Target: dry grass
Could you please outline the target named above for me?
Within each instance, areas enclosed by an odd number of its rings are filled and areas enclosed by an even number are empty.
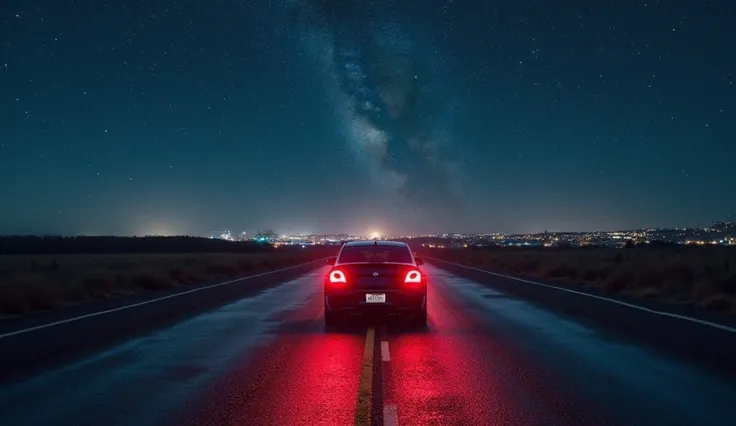
[[[115,254],[100,255],[88,254],[66,255],[12,255],[0,256],[0,314],[19,314],[93,300],[110,298],[128,294],[168,289],[186,284],[202,283],[213,280],[245,276],[303,263],[332,255],[335,250],[327,249],[316,249],[299,251],[279,251],[268,253],[222,254]]]
[[[592,286],[611,292],[620,292],[644,298],[651,298],[670,303],[690,304],[713,310],[736,314],[736,249],[728,247],[674,247],[670,248],[639,248],[627,249],[605,248],[575,249],[541,249],[503,248],[487,250],[460,250],[432,249],[425,255],[497,272],[585,286]]]

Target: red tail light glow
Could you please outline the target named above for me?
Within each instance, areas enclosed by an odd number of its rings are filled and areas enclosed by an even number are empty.
[[[407,273],[404,281],[405,283],[414,284],[420,283],[422,278],[421,273],[417,270],[412,270]]]
[[[343,284],[347,282],[345,273],[342,271],[338,270],[334,270],[330,272],[329,277],[329,282],[334,284],[335,283],[343,283]]]

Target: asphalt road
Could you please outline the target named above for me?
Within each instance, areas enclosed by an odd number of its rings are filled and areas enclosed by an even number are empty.
[[[131,339],[106,350],[0,387],[0,425],[348,425],[352,424],[417,425],[724,425],[736,423],[736,381],[729,375],[662,350],[655,350],[586,320],[493,288],[493,280],[478,283],[426,264],[430,278],[428,327],[419,330],[403,324],[365,320],[342,329],[325,329],[322,319],[320,269],[257,294]],[[670,318],[669,327],[678,327],[682,319]],[[735,334],[722,328],[723,338],[734,339]],[[620,305],[621,316],[631,309]]]

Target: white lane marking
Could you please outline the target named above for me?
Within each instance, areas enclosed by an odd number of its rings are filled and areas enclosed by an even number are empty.
[[[387,362],[390,361],[389,341],[382,341],[381,344],[381,357],[383,362]]]
[[[636,309],[657,315],[688,321],[734,333],[736,333],[736,328],[695,318],[668,312],[655,310],[641,306],[587,293],[536,282],[507,275],[488,271],[481,269],[439,259],[433,258],[428,258],[430,259],[485,273],[490,275],[497,276],[525,283],[580,295],[605,301],[634,309]]]
[[[238,282],[295,268],[319,262],[324,262],[326,258],[319,260],[263,273],[240,278],[224,282],[196,288],[191,290],[180,292],[170,295],[133,304],[123,306],[107,310],[91,313],[54,322],[40,325],[3,334],[0,335],[0,339],[27,333],[34,331],[81,320],[106,314],[142,306],[188,294],[218,287]]]
[[[398,419],[397,406],[394,404],[384,405],[383,414],[383,422],[384,426],[398,426]]]

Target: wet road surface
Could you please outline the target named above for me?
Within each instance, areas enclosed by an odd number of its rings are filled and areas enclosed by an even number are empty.
[[[430,279],[428,327],[419,329],[401,323],[365,319],[340,329],[326,329],[322,321],[321,280],[322,269],[266,291],[117,346],[99,354],[0,388],[0,425],[348,425],[352,424],[417,425],[716,425],[733,424],[736,414],[736,381],[660,352],[656,353],[598,329],[426,264]]]

